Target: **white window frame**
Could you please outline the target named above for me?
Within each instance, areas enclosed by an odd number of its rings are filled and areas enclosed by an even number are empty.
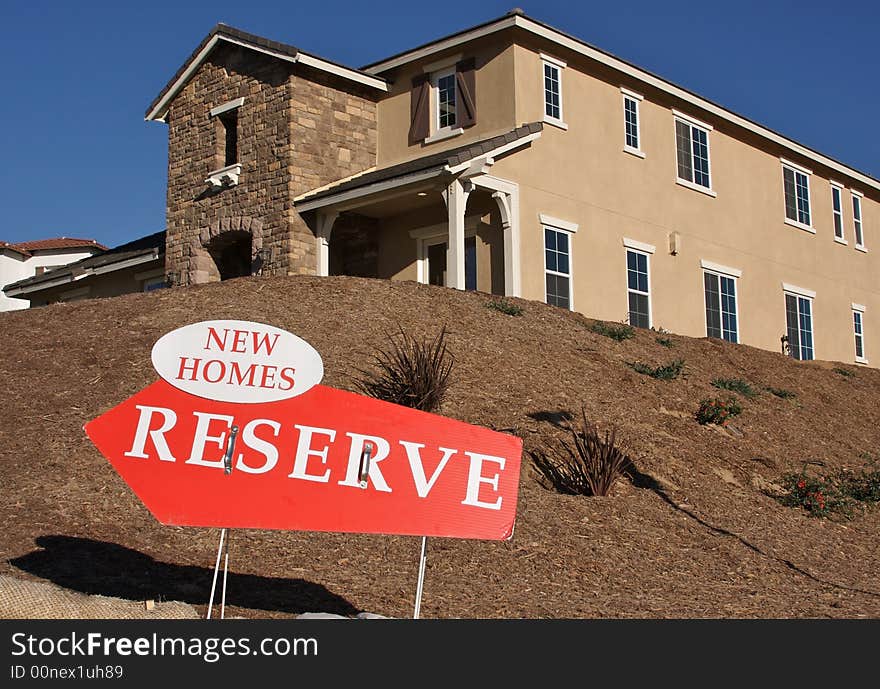
[[[642,95],[628,89],[621,87],[623,110],[624,136],[624,142],[623,151],[643,159],[647,156],[641,146],[642,141],[640,104],[644,97]],[[635,109],[635,127],[638,146],[634,147],[630,146],[627,142],[627,111],[626,109],[627,101],[633,102]]]
[[[851,303],[854,343],[855,346],[857,340],[861,340],[862,356],[857,355],[857,349],[853,361],[862,364],[868,364],[869,362],[866,356],[865,339],[865,306],[857,303]],[[861,329],[861,333],[856,333],[856,314],[859,314],[859,325]]]
[[[629,286],[628,275],[629,269],[627,260],[625,263],[625,271],[627,303],[626,305],[627,323],[630,322],[629,296],[630,292],[640,295],[647,296],[648,302],[648,330],[653,326],[653,313],[651,256],[655,253],[655,246],[642,242],[624,237],[623,242],[626,254],[630,252],[646,256],[646,267],[648,287],[647,292],[643,292],[638,290],[632,290]]]
[[[864,227],[863,212],[864,206],[862,202],[863,194],[855,190],[850,190],[851,194],[853,213],[854,247],[859,251],[868,252],[864,240]],[[858,208],[858,220],[856,217],[856,208]]]
[[[569,310],[574,311],[573,286],[573,238],[578,228],[578,224],[567,221],[557,221],[541,213],[541,234],[542,260],[544,270],[543,275],[543,302],[547,305],[547,287],[546,274],[550,274],[568,278],[569,290]],[[568,238],[568,256],[569,270],[567,274],[556,271],[549,270],[547,266],[546,253],[546,241],[545,234],[547,230],[565,234]]]
[[[810,317],[812,349],[812,358],[807,360],[798,357],[797,359],[801,361],[807,361],[816,360],[816,344],[815,305],[816,292],[811,290],[786,283],[782,283],[784,296],[789,295],[799,299],[803,298],[810,302]],[[800,328],[800,303],[798,300],[798,328]],[[785,315],[785,297],[783,303],[783,312]],[[787,314],[786,316],[786,335],[787,333]],[[800,346],[800,332],[799,334],[799,348]]]
[[[716,198],[718,194],[712,189],[713,179],[712,170],[710,134],[714,128],[710,125],[695,119],[684,113],[673,109],[673,138],[675,157],[676,183],[682,186]],[[691,147],[689,153],[691,157],[691,170],[695,170],[693,155],[693,129],[695,128],[704,132],[706,136],[707,160],[709,183],[708,187],[680,177],[678,173],[678,152],[677,121],[691,127]]]
[[[704,275],[708,273],[719,278],[718,282],[719,294],[719,312],[723,320],[723,311],[720,300],[721,296],[721,289],[720,278],[723,277],[733,280],[734,290],[735,311],[734,315],[736,320],[736,338],[733,343],[740,344],[741,321],[739,312],[740,302],[738,290],[739,288],[739,279],[742,275],[742,271],[738,269],[728,267],[712,262],[701,260],[701,272],[704,308],[703,308],[706,336],[709,337],[708,332],[708,325],[705,288],[705,280]],[[722,319],[721,331],[723,340],[724,327]]]
[[[541,78],[540,80],[543,121],[544,122],[567,131],[568,126],[564,120],[563,77],[563,70],[567,67],[567,63],[559,59],[540,52]],[[547,104],[545,81],[545,68],[548,66],[555,70],[558,84],[559,94],[559,116],[555,117],[547,114]]]
[[[844,190],[843,185],[832,181],[830,183],[832,198],[832,228],[834,241],[844,245],[849,244],[845,238],[845,225],[843,207],[843,194]],[[836,211],[834,208],[835,192],[838,198],[840,210]],[[837,236],[837,220],[839,220],[841,234]]]
[[[784,223],[814,234],[817,233],[812,224],[814,216],[812,206],[812,195],[810,187],[810,179],[813,173],[810,169],[804,167],[783,158],[779,158],[782,164],[782,179],[783,205]],[[785,206],[785,170],[786,168],[792,171],[794,176],[795,190],[795,210],[797,213],[797,174],[803,175],[806,179],[806,199],[807,211],[809,215],[810,223],[806,224],[796,219],[792,219],[787,216]]]
[[[458,95],[456,92],[456,71],[454,65],[451,67],[437,70],[431,74],[431,96],[432,118],[432,134],[430,140],[438,140],[439,137],[446,138],[464,130],[459,126],[457,119]],[[439,84],[440,80],[447,77],[452,77],[453,90],[456,100],[456,122],[451,125],[440,127],[440,91]]]

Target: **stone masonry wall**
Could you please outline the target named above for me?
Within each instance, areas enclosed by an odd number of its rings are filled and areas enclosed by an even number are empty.
[[[166,272],[174,283],[183,285],[220,279],[218,271],[205,245],[222,232],[251,232],[253,240],[254,270],[266,274],[314,274],[316,267],[315,235],[292,206],[295,195],[375,165],[375,104],[363,95],[340,91],[322,73],[310,74],[304,68],[242,47],[221,44],[174,99],[168,117],[169,140],[167,217]],[[205,181],[210,173],[222,166],[222,128],[209,113],[212,108],[243,96],[245,102],[238,110],[238,161],[243,166],[238,185],[213,191]]]
[[[290,80],[290,133],[293,161],[289,183],[291,199],[310,190],[349,176],[375,166],[377,141],[376,124],[376,104],[364,94],[339,90],[330,76],[319,71],[302,69]],[[311,274],[315,272],[317,258],[313,232],[307,230],[304,220],[292,208],[291,223],[297,230],[291,233],[290,262],[294,272]]]

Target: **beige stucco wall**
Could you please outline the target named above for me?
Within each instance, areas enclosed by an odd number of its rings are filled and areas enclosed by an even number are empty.
[[[523,122],[543,119],[540,50],[569,62],[563,73],[563,111],[568,131],[547,124],[540,139],[524,150],[496,162],[491,174],[519,183],[523,297],[544,300],[543,234],[538,215],[544,213],[579,225],[573,241],[573,308],[590,316],[617,321],[626,317],[627,301],[624,237],[656,246],[651,259],[652,325],[699,338],[706,335],[701,259],[742,270],[738,285],[739,336],[741,342],[777,351],[786,328],[782,282],[813,290],[815,358],[853,362],[852,301],[865,305],[866,355],[880,364],[880,296],[873,278],[878,268],[880,205],[877,192],[805,159],[653,90],[578,58],[535,43],[515,46],[516,121]],[[673,107],[715,127],[709,134],[713,197],[677,184]],[[814,234],[785,224],[780,155],[814,170],[809,180]],[[642,159],[625,152],[621,85],[645,95],[640,107]],[[843,197],[846,246],[833,242],[830,177],[846,186]],[[850,186],[864,193],[862,215],[867,254],[854,249]],[[669,233],[679,232],[681,250],[674,257],[668,250]]]
[[[392,80],[390,91],[377,105],[378,136],[377,165],[381,167],[404,160],[453,148],[509,131],[519,124],[515,119],[514,94],[513,46],[509,43],[509,34],[492,37],[470,46],[468,50],[451,49],[432,56],[426,60],[401,67],[382,75]],[[424,64],[433,64],[459,54],[464,58],[475,57],[477,70],[475,80],[477,123],[457,136],[432,143],[409,145],[411,87],[413,76],[423,73]]]

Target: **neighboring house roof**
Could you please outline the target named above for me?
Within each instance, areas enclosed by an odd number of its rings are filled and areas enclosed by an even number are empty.
[[[85,278],[114,271],[158,259],[165,252],[165,230],[143,237],[64,266],[59,267],[45,273],[27,278],[10,284],[3,288],[5,293],[11,297],[24,295],[44,289],[78,281]]]
[[[93,239],[86,239],[62,237],[53,238],[14,243],[0,242],[0,248],[3,248],[15,251],[26,257],[30,257],[36,252],[42,251],[86,248],[104,251],[108,248]]]
[[[4,241],[0,241],[0,249],[5,249],[12,252],[17,253],[26,258],[30,257],[30,253],[24,250],[19,248],[16,244],[11,244]]]
[[[294,46],[270,40],[221,23],[219,23],[207,35],[183,64],[146,110],[145,120],[161,120],[165,118],[171,101],[193,76],[197,70],[221,41],[238,45],[292,63],[300,63],[306,66],[324,71],[381,91],[388,91],[386,79],[303,52]]]
[[[880,180],[821,153],[724,107],[580,39],[525,15],[521,9],[515,9],[501,17],[430,42],[380,61],[362,67],[363,71],[377,76],[394,68],[416,61],[494,33],[515,27],[521,29],[607,66],[697,107],[725,121],[732,123],[779,145],[880,191]]]
[[[536,122],[526,124],[503,134],[479,141],[407,161],[377,170],[368,171],[358,176],[301,195],[294,200],[299,210],[303,211],[323,205],[319,201],[338,196],[348,192],[395,180],[405,183],[411,178],[422,178],[463,165],[479,157],[493,154],[498,155],[511,149],[525,144],[539,136],[543,129],[543,123]]]

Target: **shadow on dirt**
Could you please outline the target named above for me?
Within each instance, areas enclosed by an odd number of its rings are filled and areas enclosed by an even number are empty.
[[[710,523],[707,518],[701,517],[692,507],[679,503],[671,497],[659,482],[651,475],[641,472],[633,466],[628,472],[633,486],[652,491],[670,507],[676,511],[687,516],[715,535],[721,537],[729,537],[738,541],[745,547],[761,557],[777,561],[798,574],[823,585],[858,593],[880,597],[880,592],[847,585],[830,581],[813,574],[784,557],[767,552],[744,537],[723,527]]]
[[[109,596],[132,600],[180,601],[199,606],[207,605],[210,594],[213,572],[212,568],[160,562],[141,552],[112,543],[62,535],[39,536],[35,541],[39,549],[8,561],[15,567],[66,588],[88,594]],[[300,579],[276,578],[230,572],[227,581],[227,603],[239,607],[293,613],[321,611],[347,616],[357,614],[358,610],[343,598],[327,590],[324,586]]]

